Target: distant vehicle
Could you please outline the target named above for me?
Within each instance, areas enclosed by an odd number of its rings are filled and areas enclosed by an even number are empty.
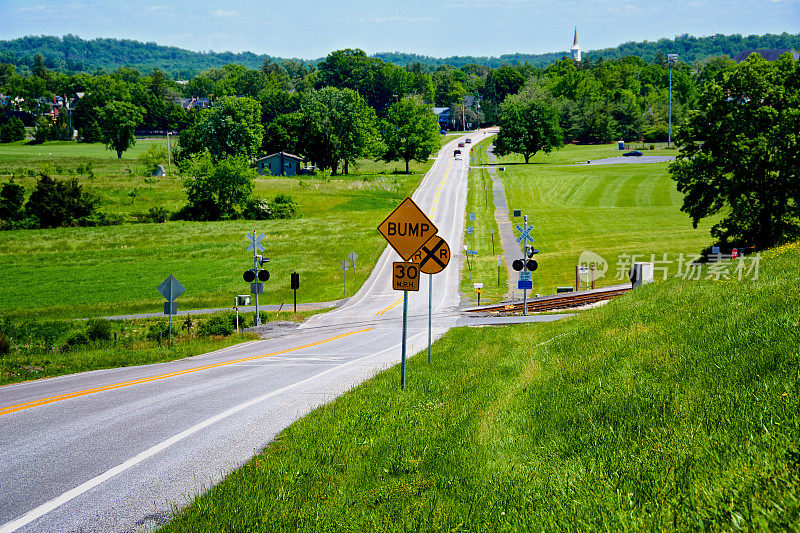
[[[468,143],[472,143],[471,138],[467,138],[465,142]]]
[[[463,142],[459,142],[458,145],[458,147],[465,147],[465,143]]]
[[[644,155],[642,153],[642,152],[636,150],[632,150],[634,151],[627,152],[622,155],[625,156],[636,156],[636,157]]]
[[[448,133],[447,132],[445,129],[440,129],[440,134],[444,135]]]
[[[461,155],[461,150],[456,149],[453,154],[455,158]]]

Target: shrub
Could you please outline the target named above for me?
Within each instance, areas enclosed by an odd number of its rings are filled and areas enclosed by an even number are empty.
[[[0,219],[8,221],[14,221],[22,218],[23,212],[23,207],[25,199],[25,191],[23,186],[15,183],[12,181],[4,184],[0,190]]]
[[[112,325],[110,320],[98,318],[89,321],[86,332],[87,338],[94,341],[99,340],[110,340],[112,335]]]
[[[0,127],[0,142],[7,143],[22,140],[25,138],[25,128],[21,119],[15,116],[10,118],[6,124]]]
[[[82,332],[77,332],[67,339],[66,344],[68,347],[72,347],[81,346],[89,344],[90,340],[86,334]]]
[[[84,190],[75,178],[64,181],[55,180],[43,172],[25,206],[26,215],[36,217],[42,227],[57,227],[77,223],[78,219],[90,217],[94,213],[99,202],[98,198]]]
[[[149,325],[147,331],[146,336],[147,340],[156,342],[160,342],[168,337],[169,333],[169,325],[167,321],[160,320]]]
[[[170,211],[163,207],[154,207],[149,209],[146,219],[147,221],[157,223],[162,223],[169,219],[171,214]]]
[[[0,331],[0,356],[7,355],[11,350],[11,344],[9,339]]]
[[[221,313],[213,315],[199,326],[199,334],[206,336],[227,336],[234,333],[235,314],[232,321],[231,319],[231,315],[226,313]]]
[[[277,195],[269,205],[270,210],[269,217],[271,219],[290,219],[295,217],[297,213],[297,205],[290,196],[281,193]]]

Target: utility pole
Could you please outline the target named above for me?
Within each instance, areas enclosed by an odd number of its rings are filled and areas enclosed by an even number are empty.
[[[667,147],[671,146],[672,122],[672,70],[673,64],[678,61],[678,54],[668,54],[667,56],[669,71],[669,107],[668,130],[668,142]]]

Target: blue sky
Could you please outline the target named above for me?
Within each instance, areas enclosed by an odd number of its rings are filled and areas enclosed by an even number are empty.
[[[193,50],[248,51],[282,57],[317,58],[339,48],[361,48],[368,52],[398,51],[443,57],[454,55],[496,56],[505,53],[539,53],[565,51],[572,45],[573,27],[577,26],[580,46],[585,50],[604,48],[625,42],[669,38],[685,33],[697,36],[738,33],[745,35],[769,33],[800,33],[800,0],[619,1],[527,0],[343,0],[339,2],[317,2],[308,0],[172,1],[139,0],[131,2],[81,0],[2,0],[0,10],[0,39],[10,39],[27,35],[62,35],[70,32],[83,38],[108,37],[151,41]]]

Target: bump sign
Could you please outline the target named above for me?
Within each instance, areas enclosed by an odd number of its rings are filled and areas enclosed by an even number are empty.
[[[393,262],[393,280],[392,284],[394,290],[411,291],[419,291],[420,265],[417,263]]]
[[[435,274],[440,272],[448,265],[450,258],[450,248],[443,238],[437,235],[424,244],[411,258],[412,261],[420,264],[420,271],[427,274]]]
[[[406,262],[430,239],[438,232],[437,228],[409,196],[378,226],[378,230],[386,239],[392,247]]]

